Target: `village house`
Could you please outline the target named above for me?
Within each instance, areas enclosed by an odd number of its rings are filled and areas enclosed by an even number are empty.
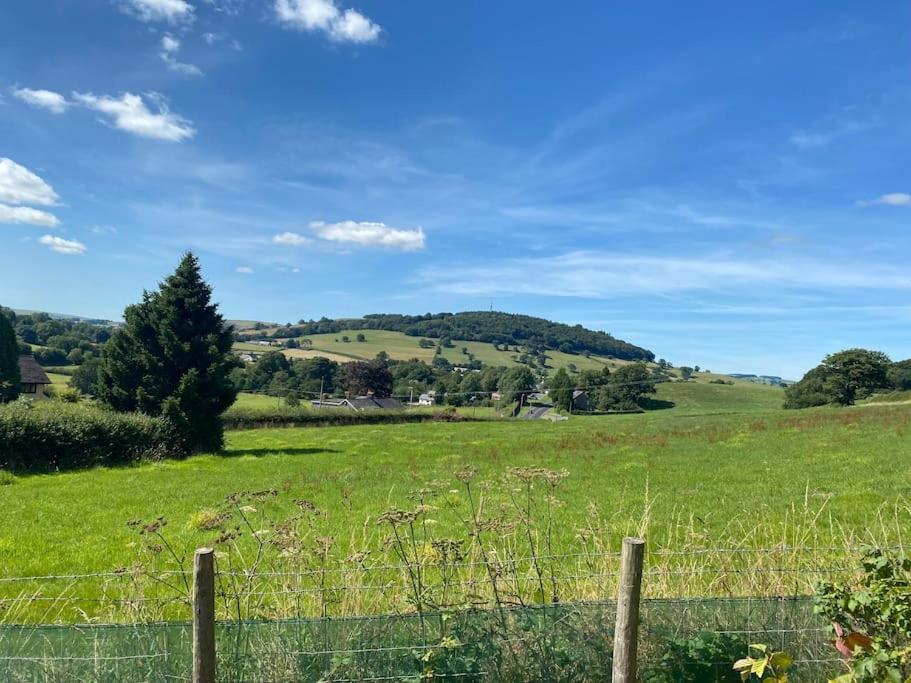
[[[587,393],[581,390],[574,390],[572,398],[572,410],[574,410],[586,412],[592,410],[590,398]]]
[[[27,355],[21,355],[18,360],[20,375],[20,393],[28,397],[41,399],[49,397],[45,388],[53,383],[48,376],[33,356]]]

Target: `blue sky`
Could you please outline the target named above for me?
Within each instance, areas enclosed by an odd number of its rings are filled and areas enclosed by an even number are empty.
[[[49,0],[0,6],[0,236],[0,300],[4,305],[113,318],[172,269],[185,248],[198,253],[226,316],[280,321],[381,312],[415,313],[496,308],[604,329],[680,364],[797,377],[828,352],[853,345],[882,349],[897,359],[909,357],[911,176],[911,52],[907,40],[911,6],[907,2],[575,3],[396,0]]]

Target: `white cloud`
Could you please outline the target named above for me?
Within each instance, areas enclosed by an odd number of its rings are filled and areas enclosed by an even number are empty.
[[[0,224],[27,224],[48,227],[56,227],[60,225],[60,221],[52,214],[45,211],[37,210],[29,207],[15,206],[11,206],[0,203]]]
[[[274,236],[272,241],[276,243],[289,246],[302,246],[311,243],[312,240],[297,233],[291,232],[284,232]]]
[[[26,204],[49,205],[55,204],[59,197],[49,184],[29,170],[8,158],[0,157],[0,201],[8,202],[14,204]]]
[[[343,13],[333,0],[274,0],[274,10],[279,21],[288,28],[311,31],[323,31],[332,41],[365,44],[376,42],[381,32],[381,27],[362,14],[352,9],[346,9]]]
[[[158,113],[150,111],[142,97],[131,93],[123,93],[119,98],[107,96],[96,96],[91,93],[83,93],[73,92],[75,102],[108,116],[116,128],[144,137],[172,141],[180,141],[193,137],[196,132],[191,123],[182,117],[169,111],[166,105],[160,98],[157,98]]]
[[[866,206],[881,205],[901,207],[911,207],[911,194],[903,193],[887,193],[875,199],[869,200],[864,200],[857,202],[857,206]]]
[[[373,43],[378,39],[381,31],[379,26],[366,17],[352,9],[347,9],[338,20],[333,23],[330,29],[330,37],[337,42],[366,43]]]
[[[55,252],[68,255],[82,255],[88,248],[82,243],[76,240],[67,240],[57,236],[45,235],[40,238],[39,242],[48,247]]]
[[[407,251],[411,251],[423,249],[425,245],[425,237],[422,229],[412,230],[397,229],[378,222],[364,222],[346,221],[328,224],[321,221],[310,223],[310,228],[321,238],[325,240],[343,243],[356,244],[362,246],[377,246]]]
[[[577,251],[551,257],[501,260],[484,265],[447,269],[422,269],[417,276],[435,291],[470,296],[494,296],[527,295],[606,299],[639,295],[653,296],[695,291],[769,291],[773,288],[786,289],[911,289],[911,275],[899,268],[858,269],[855,265],[808,259],[780,259],[758,260],[722,258],[666,258],[592,251]]]
[[[53,113],[58,114],[64,113],[69,103],[68,103],[63,95],[52,91],[41,89],[19,88],[13,90],[14,96],[30,105],[45,109]]]
[[[93,225],[90,229],[93,234],[100,235],[110,235],[117,234],[118,231],[116,227],[109,225]]]
[[[188,63],[181,62],[176,56],[182,46],[180,40],[170,35],[165,35],[162,39],[160,57],[168,66],[172,70],[187,75],[198,76],[202,75],[202,71],[196,66]]]
[[[242,274],[253,274],[254,270],[252,268],[245,266],[240,266],[236,268],[236,272]]]
[[[185,0],[123,0],[127,9],[137,16],[140,20],[149,22],[154,21],[164,21],[174,24],[193,20],[194,7]]]

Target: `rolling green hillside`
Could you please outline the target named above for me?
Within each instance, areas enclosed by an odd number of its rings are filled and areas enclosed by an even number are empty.
[[[372,359],[381,351],[386,352],[392,360],[404,360],[417,359],[430,363],[435,355],[435,348],[420,348],[420,337],[415,337],[399,332],[360,328],[335,333],[315,334],[295,338],[304,346],[300,349],[284,349],[285,354],[293,358],[302,357],[325,356],[337,362]],[[486,366],[509,366],[520,365],[516,358],[520,354],[510,345],[510,351],[497,350],[492,343],[453,339],[451,348],[444,348],[442,355],[454,365],[466,364],[470,358],[461,349],[466,349]],[[552,350],[547,352],[548,366],[554,369],[574,365],[578,371],[603,368],[606,364],[610,369],[631,362],[594,355],[589,357]],[[234,347],[239,350],[258,351],[277,350],[245,342],[237,342]],[[365,335],[365,342],[356,341],[358,333]],[[349,342],[341,341],[348,336]],[[304,340],[310,340],[309,347]]]

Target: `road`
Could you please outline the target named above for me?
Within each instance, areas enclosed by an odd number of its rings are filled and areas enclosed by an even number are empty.
[[[551,408],[550,406],[541,406],[532,408],[524,415],[525,419],[534,420],[543,418],[544,416]]]

